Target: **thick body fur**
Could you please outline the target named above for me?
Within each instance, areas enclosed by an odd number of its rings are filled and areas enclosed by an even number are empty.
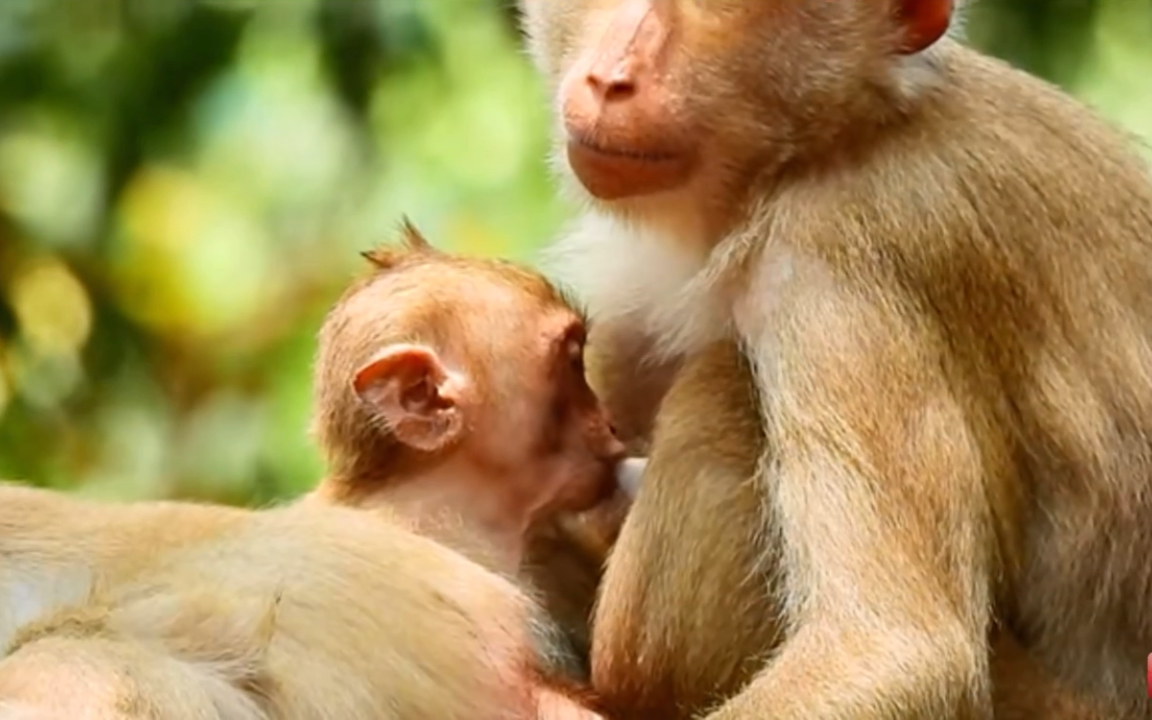
[[[12,657],[0,662],[0,716],[6,720],[217,720],[264,720],[268,717],[250,693],[237,686],[237,679],[244,677],[243,669],[223,668],[213,661],[225,658],[176,658],[170,651],[145,644],[134,638],[122,639],[103,627],[80,635],[59,633],[21,647]],[[64,611],[59,616],[60,621],[71,622],[74,614]]]
[[[590,625],[594,604],[607,558],[630,508],[630,496],[621,491],[600,506],[586,512],[565,514],[536,528],[529,539],[520,581],[532,588],[545,610],[565,635],[566,643],[579,667],[573,676],[587,679],[591,638]]]
[[[684,366],[664,400],[655,435],[659,439],[648,462],[642,487],[629,511],[603,581],[594,630],[594,649],[604,663],[602,628],[613,627],[621,634],[613,638],[634,648],[628,657],[612,655],[610,661],[630,664],[628,670],[601,665],[598,673],[620,679],[616,691],[631,699],[624,717],[678,717],[683,710],[710,706],[739,691],[753,676],[781,639],[779,560],[770,554],[778,545],[776,524],[766,515],[757,464],[765,442],[752,377],[735,344],[720,342],[705,349]],[[648,616],[661,618],[659,625],[635,621]],[[710,538],[708,543],[683,542],[683,538]],[[694,589],[691,597],[684,596],[686,586]]]
[[[114,708],[147,702],[174,709],[150,693],[147,669],[163,657],[177,672],[162,673],[156,687],[172,696],[181,673],[191,676],[184,686],[208,696],[218,712],[221,698],[233,700],[250,715],[221,712],[218,717],[320,718],[425,718],[432,709],[442,718],[535,718],[535,701],[522,682],[525,670],[538,662],[521,651],[539,646],[532,634],[536,604],[513,583],[376,513],[310,504],[255,512],[201,514],[198,507],[182,517],[166,513],[163,525],[102,532],[108,546],[146,543],[155,550],[150,562],[109,582],[93,555],[70,557],[72,571],[86,570],[94,580],[87,597],[77,598],[72,587],[60,596],[41,594],[42,629],[24,630],[9,641],[12,652],[0,665],[0,690],[35,691],[17,680],[51,659],[93,673]],[[72,534],[78,520],[120,525],[124,514],[145,510],[92,504],[45,493],[51,512],[72,518],[59,534],[80,545],[85,536]],[[25,534],[10,522],[3,540],[4,558],[34,558],[50,526],[44,514],[27,513]],[[198,541],[183,547],[163,534],[162,527],[197,527]],[[5,572],[6,598],[24,581],[19,571]],[[131,670],[117,677],[115,657]],[[90,702],[91,686],[80,686]]]
[[[757,462],[766,446],[750,365],[734,343],[721,341],[693,355],[677,375],[661,405],[656,432],[661,439],[647,465],[644,490],[630,509],[625,537],[600,592],[620,601],[601,605],[597,618],[620,628],[633,649],[627,668],[601,667],[601,672],[621,679],[616,691],[629,699],[625,717],[687,717],[720,704],[751,681],[785,638],[779,522],[761,500],[766,491]],[[995,716],[998,720],[1101,720],[1112,716],[1036,662],[1009,631],[992,633],[990,662]],[[690,544],[677,554],[667,552],[685,537],[709,537],[709,544]],[[624,623],[624,618],[664,617],[663,623]],[[685,576],[694,589],[691,603],[682,601]],[[638,577],[643,587],[640,593],[631,585]]]
[[[1115,718],[1151,718],[1142,669],[1152,642],[1152,566],[1142,554],[1152,523],[1152,183],[1129,138],[1057,89],[938,35],[936,0],[896,2],[911,20],[880,14],[881,3],[736,5],[632,0],[524,2],[533,51],[562,104],[577,175],[595,197],[562,248],[568,277],[585,294],[595,326],[590,348],[612,372],[594,382],[611,403],[628,403],[629,377],[613,356],[647,342],[665,368],[695,361],[715,341],[729,341],[748,357],[765,442],[750,476],[729,476],[728,484],[756,487],[746,507],[700,511],[708,476],[719,477],[727,461],[718,455],[714,469],[680,459],[700,454],[720,410],[708,398],[735,393],[721,372],[706,373],[669,397],[657,415],[648,474],[610,560],[594,624],[592,669],[595,688],[618,717],[801,718],[990,718],[1010,685],[993,686],[990,639],[1003,629],[1027,651],[1015,658]],[[696,175],[629,167],[605,150],[657,132],[627,122],[661,117],[702,147]],[[770,572],[713,589],[719,598],[751,582],[743,601],[707,601],[700,572],[719,574],[716,542],[746,543],[732,567],[749,571],[748,546]],[[599,117],[568,109],[586,52],[592,91],[605,93]],[[764,637],[783,639],[773,650],[730,626],[759,616]],[[908,29],[912,49],[895,51],[897,30]],[[660,191],[629,192],[624,174]],[[596,66],[616,46],[627,60]],[[674,410],[677,392],[698,399]],[[615,24],[641,30],[614,38]],[[680,434],[695,421],[694,443]]]
[[[549,718],[584,717],[562,700],[578,693],[577,682],[587,673],[569,643],[586,652],[586,625],[590,604],[601,565],[593,563],[596,549],[555,529],[532,556],[539,565],[531,568],[552,602],[542,605],[522,580],[502,576],[411,531],[409,522],[382,509],[344,509],[318,499],[283,508],[257,511],[179,503],[104,504],[88,502],[45,491],[5,485],[0,490],[0,618],[0,717],[111,720],[145,717],[167,720],[422,717],[538,717],[523,678],[539,673],[542,691],[556,686]],[[556,626],[550,611],[563,611]]]
[[[150,575],[178,548],[200,544],[248,521],[250,510],[183,502],[95,503],[74,499],[58,493],[8,484],[0,484],[0,647],[10,646],[20,628],[45,616],[58,605],[81,605],[103,589]]]

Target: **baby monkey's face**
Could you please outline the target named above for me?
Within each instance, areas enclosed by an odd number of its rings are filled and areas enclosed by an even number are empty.
[[[501,499],[530,525],[562,512],[581,512],[610,497],[617,488],[617,469],[625,453],[606,411],[586,381],[583,359],[587,325],[579,312],[539,273],[510,263],[448,254],[433,250],[411,234],[408,247],[372,255],[381,271],[349,294],[326,321],[319,383],[332,376],[324,368],[350,369],[353,378],[344,385],[352,396],[320,392],[321,408],[329,395],[340,400],[319,426],[337,442],[350,432],[386,432],[396,444],[391,465],[425,477],[434,470],[470,480],[479,492]],[[362,436],[349,446],[374,445],[372,436]],[[389,459],[369,457],[383,466]],[[355,406],[346,413],[345,397]]]
[[[502,468],[502,482],[517,484],[539,519],[563,511],[584,511],[609,497],[617,487],[616,472],[624,453],[607,412],[587,382],[584,365],[585,323],[578,313],[559,300],[535,297],[525,288],[522,312],[492,316],[482,325],[487,341],[474,337],[474,342],[491,342],[496,336],[514,341],[499,343],[499,350],[488,356],[493,359],[486,384],[491,397],[480,421],[488,430],[477,429],[472,451],[479,462]]]

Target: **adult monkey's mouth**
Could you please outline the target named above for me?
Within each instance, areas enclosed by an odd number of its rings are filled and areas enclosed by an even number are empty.
[[[614,147],[599,143],[585,136],[572,136],[569,143],[576,143],[586,150],[608,156],[625,158],[648,162],[660,162],[677,160],[682,156],[677,153],[653,149],[640,149],[632,147]]]
[[[605,144],[571,132],[567,144],[567,157],[574,174],[593,196],[603,200],[611,200],[650,194],[674,188],[685,182],[690,174],[692,164],[688,154],[668,151],[662,148],[626,147]]]

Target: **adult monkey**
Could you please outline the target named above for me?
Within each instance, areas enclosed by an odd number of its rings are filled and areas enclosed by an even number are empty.
[[[1152,565],[1143,558],[1152,514],[1152,273],[1152,183],[1126,137],[1056,89],[943,37],[954,12],[949,0],[521,0],[532,50],[556,97],[561,147],[590,207],[567,242],[567,267],[592,306],[599,384],[623,432],[644,435],[667,380],[680,362],[700,362],[706,345],[732,339],[746,350],[764,445],[751,478],[680,460],[723,429],[696,400],[669,402],[661,409],[647,477],[609,563],[593,641],[593,683],[620,717],[677,717],[724,700],[710,718],[966,718],[992,715],[989,636],[1006,627],[1051,676],[1108,709],[1108,717],[1150,717],[1140,670],[1152,643]],[[733,397],[730,375],[710,371],[679,379],[679,397]],[[717,488],[745,487],[743,500],[700,510],[701,482]],[[782,640],[770,662],[765,660],[778,621]],[[710,543],[742,550],[733,560]]]

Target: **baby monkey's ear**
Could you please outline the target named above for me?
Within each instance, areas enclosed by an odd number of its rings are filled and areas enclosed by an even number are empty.
[[[417,450],[432,452],[443,448],[460,438],[465,426],[462,407],[471,389],[466,377],[446,369],[435,351],[427,346],[411,344],[395,344],[387,347],[356,372],[352,382],[354,392],[388,428],[397,440]]]

